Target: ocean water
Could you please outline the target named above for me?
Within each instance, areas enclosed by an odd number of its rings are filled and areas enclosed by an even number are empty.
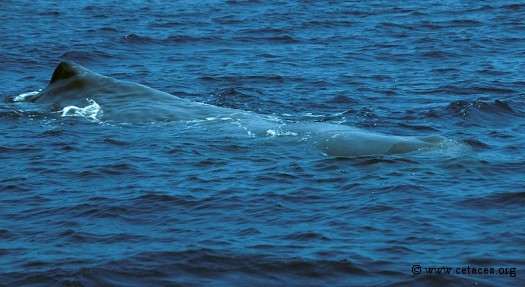
[[[171,1],[50,1],[3,0],[0,4],[0,286],[523,286],[525,263],[525,5],[519,1]],[[45,89],[56,65],[63,60],[75,62],[101,74],[146,85],[192,101],[253,112],[296,122],[324,122],[357,127],[373,132],[418,136],[442,136],[462,144],[398,155],[331,156],[291,136],[255,136],[245,133],[234,134],[220,122],[153,122],[142,125],[99,121],[95,115],[51,111],[31,102],[17,100],[19,95]]]

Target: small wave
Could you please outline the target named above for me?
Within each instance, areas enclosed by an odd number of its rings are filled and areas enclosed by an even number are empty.
[[[261,42],[268,43],[287,44],[291,44],[300,43],[300,40],[298,40],[290,36],[286,35],[281,35],[283,36],[260,37],[252,37],[248,36],[242,37],[237,37],[233,39],[235,41],[251,43],[263,43]]]
[[[89,104],[90,105],[84,106],[86,107],[68,106],[64,107],[60,112],[62,113],[61,117],[82,117],[93,120],[94,121],[98,122],[101,120],[97,117],[101,116],[102,112],[101,106],[93,100],[89,99],[86,99]]]
[[[112,55],[106,52],[98,50],[90,51],[74,50],[72,51],[68,51],[61,55],[60,58],[65,60],[72,61],[80,63],[89,62],[102,61],[108,59],[112,59],[118,57],[117,55]]]
[[[480,100],[469,102],[461,100],[455,101],[450,103],[446,108],[450,113],[463,118],[468,117],[477,110],[486,110],[496,112],[496,108],[500,105],[496,105],[499,101],[494,104],[487,103]],[[488,109],[487,105],[494,108]]]
[[[506,5],[501,7],[502,9],[514,11],[520,11],[525,10],[525,4],[513,4],[509,5]]]
[[[459,118],[463,122],[474,125],[488,125],[492,126],[497,125],[505,125],[513,118],[520,118],[523,116],[523,112],[519,108],[519,102],[512,100],[496,100],[492,102],[481,99],[470,101],[460,100],[451,102],[445,107],[438,109],[432,109],[424,116],[431,118],[448,118],[452,117]]]
[[[122,37],[122,42],[126,44],[134,44],[153,43],[158,43],[159,41],[153,38],[145,36],[142,36],[135,34],[132,33]]]
[[[466,206],[471,206],[482,209],[508,208],[514,207],[519,207],[525,205],[525,192],[521,191],[516,192],[500,192],[481,197],[463,199],[460,203]]]

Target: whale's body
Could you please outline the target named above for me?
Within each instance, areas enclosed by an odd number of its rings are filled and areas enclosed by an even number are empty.
[[[348,126],[325,123],[286,123],[269,119],[252,112],[220,107],[191,101],[136,83],[119,80],[101,75],[76,64],[68,62],[61,62],[56,68],[48,86],[34,97],[31,101],[47,105],[53,110],[61,110],[66,107],[80,105],[86,102],[86,98],[92,99],[101,106],[103,111],[102,118],[104,120],[121,123],[139,123],[163,121],[185,121],[204,120],[212,118],[228,118],[238,123],[253,135],[264,135],[271,131],[278,131],[282,134],[300,135],[309,139],[328,155],[347,156],[378,154],[391,154],[404,153],[431,147],[445,139],[437,136],[422,138],[417,137],[389,135],[371,132]]]
[[[60,109],[64,107],[79,104],[87,98],[92,99],[102,106],[104,113],[103,117],[111,121],[131,123],[142,122],[150,122],[172,120],[196,120],[224,114],[226,109],[210,105],[190,101],[159,91],[138,83],[123,81],[101,75],[76,64],[62,61],[56,68],[48,86],[33,99],[34,102],[50,104],[56,109]]]

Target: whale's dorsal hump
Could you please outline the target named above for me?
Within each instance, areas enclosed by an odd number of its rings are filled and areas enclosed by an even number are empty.
[[[86,69],[79,65],[74,63],[64,61],[60,63],[59,63],[57,67],[55,69],[49,84],[53,84],[55,82],[59,80],[70,78],[82,73],[86,70]]]

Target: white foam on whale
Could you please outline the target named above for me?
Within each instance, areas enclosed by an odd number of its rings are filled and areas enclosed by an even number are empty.
[[[21,102],[30,100],[32,98],[37,95],[42,91],[40,90],[36,91],[35,91],[23,93],[16,96],[13,99],[14,102]]]
[[[100,118],[99,118],[102,113],[102,109],[98,103],[91,99],[86,98],[88,105],[84,107],[78,107],[73,105],[64,107],[60,112],[62,117],[82,117],[96,122],[100,122]]]

